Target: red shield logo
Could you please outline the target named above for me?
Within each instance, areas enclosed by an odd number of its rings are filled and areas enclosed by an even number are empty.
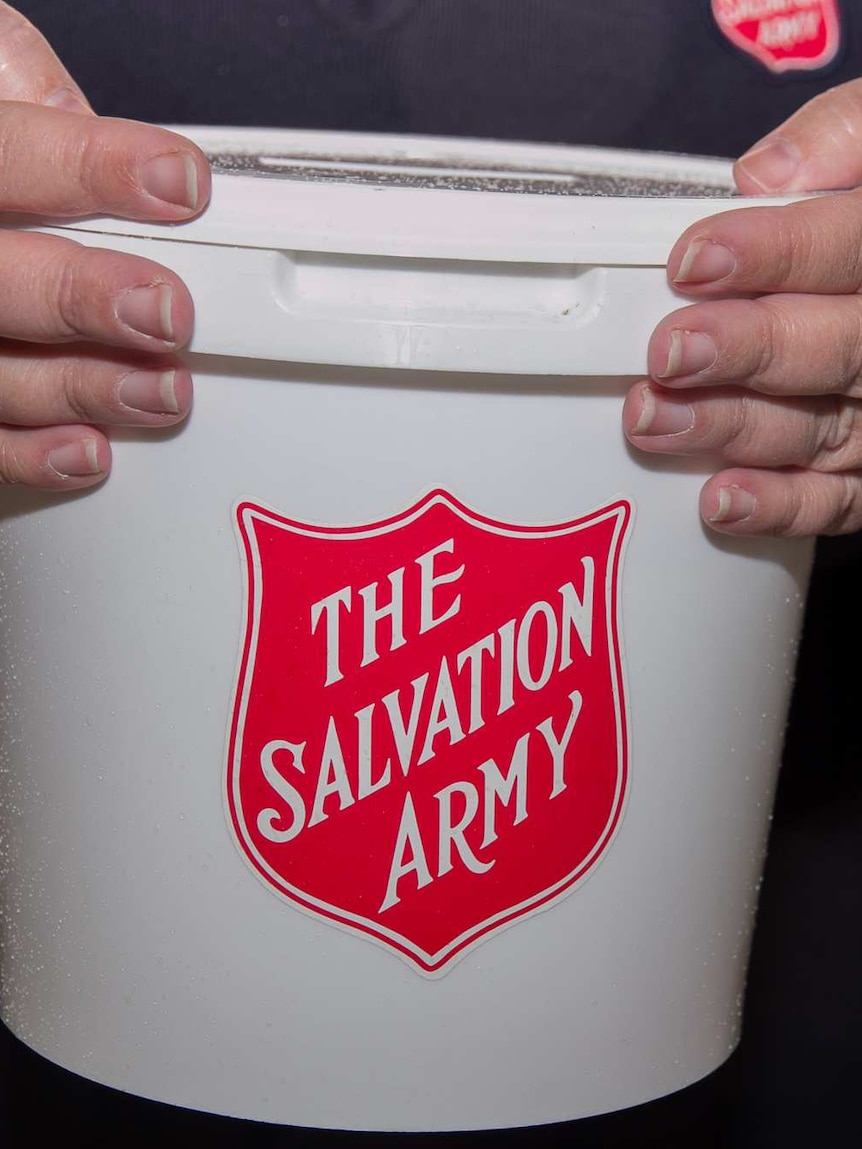
[[[618,618],[621,555],[631,519],[631,505],[621,500],[583,518],[546,527],[501,523],[472,512],[443,491],[435,491],[395,518],[360,526],[326,527],[295,521],[249,502],[237,507],[237,520],[247,583],[246,625],[235,695],[227,768],[227,803],[237,843],[259,877],[295,907],[376,940],[428,975],[440,972],[477,942],[568,894],[596,864],[617,830],[627,790],[627,730]]]
[[[841,36],[841,24],[837,0],[712,0],[712,9],[719,27],[732,44],[753,56],[774,72],[818,69],[829,63],[839,50]]]

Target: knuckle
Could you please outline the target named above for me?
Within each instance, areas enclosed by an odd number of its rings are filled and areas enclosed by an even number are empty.
[[[807,479],[799,475],[795,481],[792,480],[785,485],[780,510],[776,516],[774,533],[788,537],[803,536],[819,529],[813,522],[813,510],[817,502],[816,493]]]
[[[840,339],[837,340],[837,366],[840,373],[838,385],[843,392],[850,393],[857,389],[862,376],[862,308],[854,305],[845,316]]]
[[[832,234],[827,257],[843,274],[843,280],[834,280],[850,286],[858,293],[862,288],[862,209],[862,200],[853,194],[843,198],[837,197],[840,212],[839,223]],[[820,246],[822,251],[823,242],[821,237]]]
[[[79,186],[89,203],[96,204],[100,199],[100,188],[102,181],[102,168],[103,162],[96,140],[95,133],[87,124],[88,131],[78,132],[67,141],[67,169],[75,172]]]
[[[825,312],[820,306],[800,307],[794,296],[774,295],[750,301],[752,319],[748,338],[736,340],[741,348],[740,364],[747,374],[751,387],[768,394],[824,395],[830,393],[846,396],[857,396],[862,389],[862,309],[855,298],[831,302]]]
[[[774,533],[788,537],[807,537],[816,534],[842,534],[858,528],[862,522],[862,485],[858,474],[826,475],[811,472],[797,474],[784,486],[781,507],[774,519]]]
[[[787,336],[786,327],[786,318],[775,301],[767,298],[752,301],[752,313],[754,317],[754,336],[751,375],[758,378],[765,377],[771,373],[780,355],[780,350],[786,343]]]
[[[94,400],[93,391],[89,375],[78,361],[66,364],[61,382],[63,396],[70,413],[75,417],[76,421],[85,423],[89,422],[96,416],[106,414],[98,409],[98,405]]]
[[[743,395],[726,404],[722,404],[722,416],[716,420],[714,426],[713,445],[722,447],[735,455],[743,456],[752,443],[758,440],[757,421],[755,417],[756,400],[753,396]]]
[[[818,257],[819,241],[818,230],[809,213],[797,209],[806,205],[787,205],[777,209],[774,242],[770,246],[766,257],[769,261],[771,274],[776,283],[782,284],[793,281],[797,268],[809,265],[812,259]]]
[[[857,425],[857,411],[849,404],[837,401],[833,401],[830,405],[832,409],[825,423],[825,433],[823,441],[823,448],[832,454],[843,451],[851,441]]]
[[[20,485],[27,482],[27,469],[23,466],[18,453],[8,435],[0,435],[0,484],[11,485]]]
[[[832,290],[858,291],[862,282],[862,214],[859,197],[852,193],[847,195],[832,195],[787,205],[774,209],[759,209],[774,212],[774,226],[763,230],[764,245],[760,250],[764,268],[768,269],[771,290],[780,290],[787,284],[792,291],[796,283],[827,275]]]
[[[116,323],[110,308],[110,301],[118,286],[128,278],[124,255],[97,249],[91,249],[77,244],[56,253],[48,269],[48,275],[52,284],[51,297],[53,337],[61,341],[83,337],[98,338]]]
[[[95,124],[85,123],[67,140],[67,170],[74,171],[77,182],[88,204],[94,207],[105,202],[106,168],[106,156]]]
[[[812,466],[824,470],[837,470],[862,463],[862,410],[856,402],[834,399],[826,402],[826,407],[819,405],[819,418],[812,420],[815,438]]]
[[[858,529],[860,517],[862,513],[862,489],[859,475],[847,474],[829,477],[833,479],[829,492],[830,496],[827,514],[819,528],[822,533],[831,534],[842,534],[852,530]]]
[[[87,326],[87,310],[92,307],[92,293],[86,272],[86,259],[82,249],[58,252],[48,270],[51,275],[54,317],[57,323],[57,333],[60,338],[72,339],[85,333]]]
[[[111,210],[137,191],[134,170],[127,148],[115,133],[106,133],[104,124],[97,119],[81,118],[67,134],[61,146],[63,167],[79,190],[73,208],[79,212]]]
[[[810,234],[808,257],[817,263],[827,265],[829,270],[829,280],[838,290],[858,293],[862,286],[862,200],[855,192],[810,201],[811,213],[799,212],[805,218]],[[799,204],[800,209],[810,205]]]

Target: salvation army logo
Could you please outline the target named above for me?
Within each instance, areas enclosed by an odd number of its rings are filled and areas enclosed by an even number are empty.
[[[712,0],[712,10],[718,26],[732,44],[753,56],[773,72],[820,69],[831,61],[839,49],[841,37],[841,23],[837,0]]]
[[[568,894],[594,867],[618,828],[627,790],[627,727],[618,617],[621,557],[631,518],[630,504],[620,500],[578,520],[546,527],[497,522],[468,509],[444,491],[434,491],[394,518],[361,526],[327,527],[296,521],[249,502],[236,510],[246,581],[246,618],[230,733],[226,780],[229,817],[240,849],[261,879],[295,907],[375,940],[426,974],[440,973],[477,942]]]

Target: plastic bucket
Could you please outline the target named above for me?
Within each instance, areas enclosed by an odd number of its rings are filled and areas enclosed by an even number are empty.
[[[728,205],[725,164],[505,145],[203,130],[196,134],[223,165],[205,218],[173,231],[95,220],[74,229],[79,240],[146,254],[183,274],[197,302],[195,409],[186,427],[162,437],[115,434],[115,473],[101,490],[64,499],[5,489],[0,496],[4,726],[2,752],[2,1013],[9,1027],[40,1054],[91,1079],[166,1102],[247,1118],[332,1128],[438,1130],[521,1125],[581,1117],[634,1105],[683,1087],[716,1067],[733,1050],[811,547],[807,543],[714,538],[697,521],[700,463],[636,457],[620,434],[620,403],[658,317],[679,305],[662,270],[671,243],[689,222]]]

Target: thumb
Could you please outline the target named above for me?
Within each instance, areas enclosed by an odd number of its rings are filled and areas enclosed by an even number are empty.
[[[736,162],[734,173],[739,191],[749,194],[845,189],[862,185],[862,80],[856,80],[833,88],[811,100],[779,127],[756,144]]]
[[[83,113],[92,113],[89,104],[46,40],[30,22],[6,3],[0,1],[0,100],[45,104]]]

